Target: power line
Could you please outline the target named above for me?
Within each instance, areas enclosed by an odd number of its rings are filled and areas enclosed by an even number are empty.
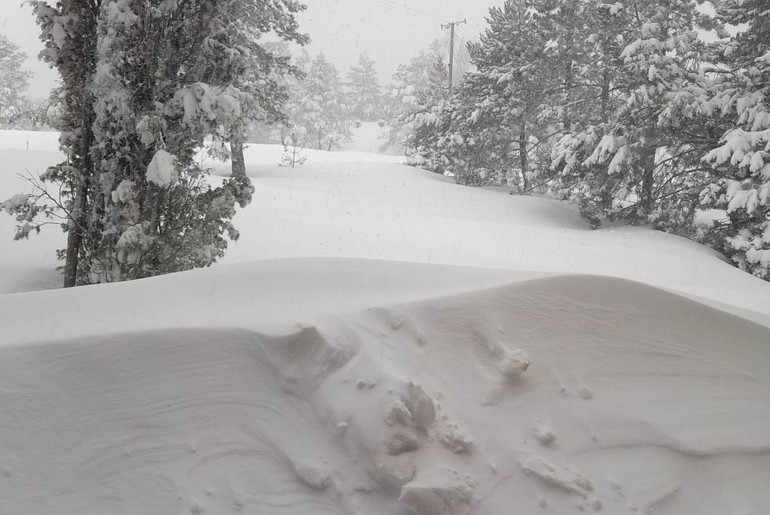
[[[407,13],[421,17],[426,20],[434,21],[434,17],[426,12],[418,10],[411,6],[401,4],[396,2],[392,0],[380,0],[383,2],[388,6],[389,6]]]

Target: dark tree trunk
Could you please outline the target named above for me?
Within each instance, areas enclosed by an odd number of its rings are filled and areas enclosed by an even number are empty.
[[[654,206],[653,189],[654,191],[654,176],[655,166],[656,148],[649,132],[645,139],[642,158],[642,179],[641,206],[645,214],[650,214]]]
[[[564,93],[564,99],[565,105],[570,105],[570,94],[572,87],[573,63],[569,59],[565,66]],[[569,131],[571,124],[571,119],[570,117],[569,108],[565,108],[562,121],[565,131]]]
[[[522,180],[522,192],[529,192],[529,183],[527,175],[528,173],[528,149],[526,125],[522,124],[520,132],[519,145],[519,156]]]
[[[230,145],[231,152],[232,172],[232,177],[246,177],[246,170],[244,154],[244,144],[242,139],[237,134],[231,138]]]
[[[68,232],[64,271],[64,288],[77,286],[80,267],[80,260],[87,224],[89,184],[94,173],[94,165],[91,156],[91,148],[94,142],[93,124],[94,120],[93,100],[91,96],[89,86],[94,72],[96,59],[97,21],[98,11],[95,7],[90,9],[91,16],[86,18],[85,32],[82,37],[83,53],[83,63],[79,79],[81,91],[80,106],[80,142],[79,154],[74,162],[78,165],[79,175],[76,183],[72,185],[73,204],[68,223]]]
[[[612,210],[614,197],[613,199],[612,189],[609,183],[606,183],[600,194],[600,206],[603,210],[608,211]]]
[[[601,98],[601,120],[604,124],[608,121],[609,113],[610,72],[608,67],[605,67],[603,71],[602,83]]]
[[[87,189],[85,185],[85,177],[74,189],[74,207],[68,222],[68,232],[66,254],[64,272],[64,288],[69,288],[77,285],[80,252],[83,241],[83,232],[87,202]]]

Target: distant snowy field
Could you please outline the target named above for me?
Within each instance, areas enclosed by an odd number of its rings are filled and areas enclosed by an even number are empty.
[[[733,268],[712,251],[680,238],[640,228],[588,229],[571,207],[554,201],[457,186],[445,178],[402,165],[399,157],[371,154],[375,130],[369,125],[347,152],[308,152],[305,167],[279,168],[280,147],[251,145],[245,158],[256,189],[254,203],[234,218],[242,234],[223,262],[210,269],[122,284],[59,291],[54,249],[64,246],[64,236],[55,226],[26,242],[12,242],[13,220],[3,213],[0,221],[0,514],[223,514],[500,515],[508,513],[761,515],[770,513],[770,291],[770,285]],[[0,199],[26,190],[18,172],[39,173],[59,159],[55,134],[0,131]],[[225,175],[230,165],[206,161],[216,174]]]

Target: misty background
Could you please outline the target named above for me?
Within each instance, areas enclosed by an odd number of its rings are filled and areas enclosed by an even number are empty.
[[[366,52],[376,63],[381,84],[388,84],[398,65],[405,63],[436,39],[448,38],[448,31],[442,30],[441,24],[467,19],[467,24],[457,26],[456,42],[458,46],[478,37],[486,25],[485,18],[491,6],[502,5],[502,0],[424,0],[418,3],[407,0],[306,0],[307,10],[299,16],[300,29],[313,39],[307,50],[312,54],[323,52],[342,73],[355,63],[361,53]],[[26,69],[34,74],[26,94],[35,100],[47,97],[57,78],[57,73],[36,58],[43,45],[38,38],[39,32],[30,6],[18,0],[0,0],[0,33],[4,34],[27,54]]]

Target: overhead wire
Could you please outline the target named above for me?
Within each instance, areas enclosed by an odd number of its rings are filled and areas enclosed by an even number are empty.
[[[421,17],[424,19],[435,23],[436,19],[434,16],[423,11],[417,9],[412,6],[402,4],[398,3],[394,0],[380,0],[386,5],[401,11],[414,15]]]

